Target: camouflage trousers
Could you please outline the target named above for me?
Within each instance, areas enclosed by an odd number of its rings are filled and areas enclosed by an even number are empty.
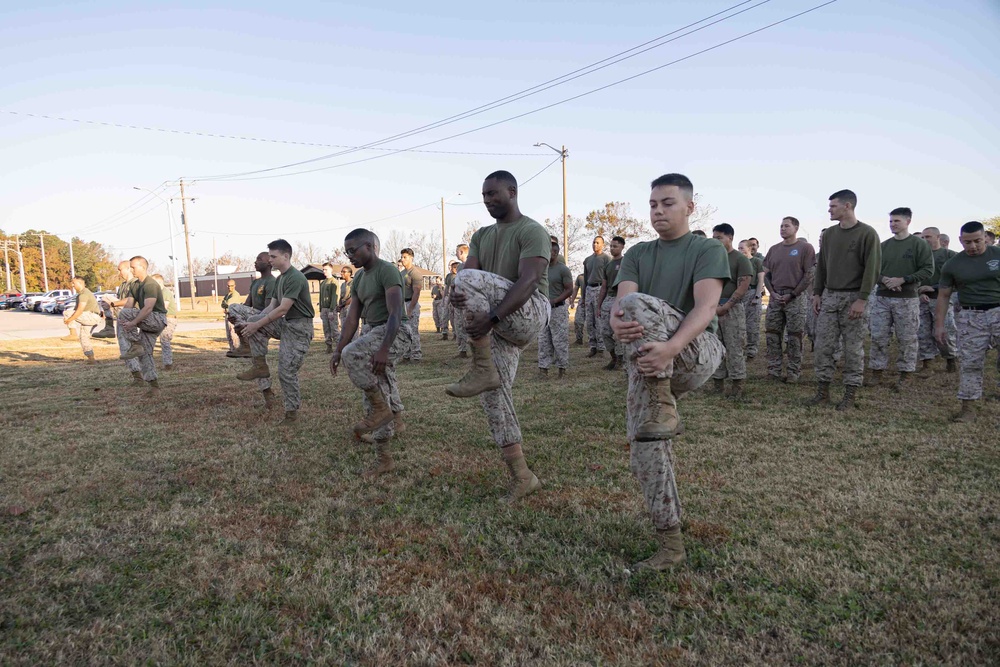
[[[915,372],[918,353],[918,332],[920,323],[919,298],[895,298],[875,295],[869,299],[871,308],[869,323],[871,338],[869,365],[872,370],[884,370],[888,367],[890,338],[894,332],[898,346],[897,369],[901,372]]]
[[[165,326],[159,337],[162,354],[162,361],[164,365],[172,365],[172,342],[174,334],[178,325],[178,319],[175,317],[167,317]]]
[[[577,343],[582,343],[585,330],[586,308],[585,290],[584,293],[579,297],[574,316],[574,326]]]
[[[983,374],[988,350],[992,347],[1000,347],[1000,307],[987,311],[979,311],[964,309],[958,315],[960,379],[959,383],[958,398],[962,400],[979,400],[982,396]]]
[[[339,337],[340,320],[335,309],[329,308],[320,309],[320,316],[323,328],[324,340],[327,345],[333,345],[337,344]]]
[[[920,323],[918,333],[919,357],[921,361],[930,360],[940,355],[946,359],[954,359],[957,355],[957,332],[954,311],[950,308],[946,308],[945,323],[945,328],[947,336],[946,343],[943,347],[936,340],[934,334],[936,319],[937,298],[925,303],[920,303]]]
[[[756,287],[751,287],[743,298],[742,301],[745,313],[746,347],[746,357],[756,357],[759,352],[760,338],[760,325],[762,310],[762,306],[761,299],[756,296]]]
[[[568,304],[565,302],[557,307],[552,307],[548,325],[542,328],[538,334],[538,366],[543,369],[547,369],[554,365],[561,369],[567,369],[569,360],[569,321]]]
[[[93,356],[93,347],[91,341],[94,327],[101,326],[105,323],[103,315],[91,312],[84,312],[75,320],[71,327],[76,329],[77,335],[82,348],[83,353],[87,356]]]
[[[862,296],[860,292],[840,292],[825,290],[822,296],[820,310],[816,323],[816,331],[817,339],[814,363],[816,380],[820,382],[832,382],[835,370],[835,355],[843,337],[844,366],[843,375],[845,385],[858,387],[862,386],[864,371],[864,354],[865,318],[849,319],[849,311],[852,304]]]
[[[280,340],[279,348],[278,371],[279,381],[282,389],[284,406],[286,411],[298,410],[301,405],[301,399],[298,373],[303,363],[314,335],[313,321],[309,318],[299,318],[291,320],[281,318],[264,326],[247,339],[254,357],[266,357],[268,350],[269,340],[273,338]],[[248,318],[248,322],[258,321],[263,316],[258,314]]]
[[[600,321],[600,313],[597,307],[597,301],[600,290],[600,286],[586,286],[586,307],[585,322],[590,349],[605,350]]]
[[[234,333],[236,325],[245,324],[253,318],[260,314],[260,310],[241,304],[233,304],[229,306],[228,315],[233,321]],[[270,377],[256,380],[259,389],[262,391],[272,388]],[[280,332],[277,332],[280,336]]]
[[[490,431],[496,444],[501,447],[522,443],[522,436],[513,403],[512,390],[521,350],[530,343],[537,340],[539,331],[548,325],[551,313],[551,307],[547,298],[535,289],[530,298],[517,310],[504,318],[494,326],[490,334],[492,359],[500,377],[501,386],[497,389],[480,394],[480,401],[486,415]],[[514,283],[506,278],[486,271],[471,269],[465,269],[458,273],[453,287],[466,295],[466,303],[463,315],[466,319],[475,314],[486,314],[498,306]]]
[[[667,341],[680,326],[684,315],[660,299],[641,293],[631,293],[621,298],[618,303],[624,313],[623,320],[640,322],[644,329],[643,338],[625,345],[628,379],[627,410],[627,435],[630,446],[630,469],[640,485],[655,528],[663,530],[679,524],[681,517],[681,505],[677,491],[672,441],[638,442],[634,437],[638,426],[645,421],[650,400],[649,384],[635,363],[640,347],[646,343]],[[682,351],[659,377],[670,378],[672,392],[677,399],[696,389],[706,382],[720,364],[726,353],[721,341],[713,333],[703,332]]]
[[[414,304],[412,314],[409,315],[407,320],[403,322],[401,326],[408,328],[410,335],[410,343],[403,353],[403,359],[410,359],[417,361],[422,360],[422,353],[420,341],[419,324],[421,309],[419,303]],[[408,304],[404,302],[404,310]]]
[[[383,324],[373,327],[365,324],[359,337],[343,349],[342,360],[349,377],[354,385],[363,391],[378,388],[384,400],[394,413],[402,412],[404,408],[400,397],[394,363],[405,354],[411,342],[411,332],[402,323],[389,350],[389,358],[383,375],[376,375],[372,368],[372,358],[384,342],[387,325]],[[394,423],[390,422],[372,433],[374,440],[385,441],[394,436]],[[363,396],[363,406],[366,417],[372,413],[373,408],[367,396]]]
[[[143,346],[143,355],[138,357],[139,367],[143,380],[149,382],[157,379],[157,376],[153,359],[153,351],[157,338],[166,326],[166,317],[165,313],[150,312],[137,327],[126,331],[122,325],[133,321],[138,315],[140,310],[136,308],[122,308],[118,314],[119,328],[123,330],[122,336],[130,343],[137,343]]]
[[[746,379],[746,317],[742,302],[736,302],[726,314],[718,317],[719,335],[725,348],[725,362],[719,365],[713,376],[714,379],[721,379],[742,380]]]
[[[464,319],[460,311],[450,304],[450,298],[448,307],[449,313],[449,317],[454,335],[457,343],[457,347],[460,352],[468,350],[468,337],[465,331],[464,323]]]
[[[765,317],[765,332],[766,336],[768,373],[773,376],[781,377],[783,372],[783,354],[782,343],[786,340],[784,353],[788,356],[787,367],[788,375],[797,379],[801,372],[803,333],[805,327],[806,311],[809,307],[807,294],[801,294],[787,303],[779,304],[772,298],[769,302]]]
[[[130,348],[130,344],[124,333],[121,320],[119,318],[120,314],[123,309],[113,309],[115,317],[118,321],[116,335],[119,346],[120,353],[123,354]],[[134,358],[125,361],[126,368],[130,372],[141,372],[140,359]]]
[[[224,320],[225,324],[226,339],[229,346],[229,350],[233,351],[239,346],[240,342],[231,322],[229,321],[228,309]],[[233,304],[230,308],[236,305],[238,304]]]
[[[446,332],[447,330],[446,305],[444,299],[438,299],[433,301],[432,302],[432,318],[435,326],[436,332],[440,333],[443,325]]]
[[[607,294],[601,306],[600,319],[602,330],[603,341],[605,349],[614,351],[614,353],[620,357],[624,357],[624,345],[616,340],[610,325],[610,318],[612,306],[615,300],[614,296]]]

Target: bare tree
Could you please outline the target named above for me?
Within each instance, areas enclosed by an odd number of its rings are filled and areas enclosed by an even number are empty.
[[[592,236],[587,228],[585,219],[570,214],[567,218],[568,254],[564,248],[560,248],[568,266],[573,267],[581,265],[583,260],[591,251],[591,242]],[[556,236],[562,247],[563,231],[563,220],[559,218],[554,220],[546,219],[543,224],[551,235]]]
[[[478,220],[472,220],[466,222],[466,228],[463,233],[461,239],[462,239],[461,243],[469,244],[473,235],[482,225]]]
[[[695,193],[694,197],[695,209],[689,220],[690,229],[699,229],[703,231],[707,231],[712,219],[717,212],[718,208],[710,204],[706,204],[701,201],[700,194]]]
[[[586,228],[595,235],[603,235],[608,242],[612,236],[620,236],[626,239],[646,240],[653,237],[653,231],[647,221],[639,219],[632,215],[630,205],[624,202],[607,202],[603,208],[592,210],[586,217]]]
[[[323,262],[324,258],[324,252],[319,245],[311,241],[307,243],[296,242],[294,251],[292,255],[292,264],[300,267],[308,264],[319,264]]]
[[[399,228],[395,228],[385,237],[380,237],[380,246],[379,257],[387,261],[394,262],[398,260],[403,249],[407,247],[408,239]]]
[[[434,273],[440,273],[441,269],[440,263],[441,241],[440,233],[434,232],[423,232],[413,231],[408,238],[408,245],[414,252],[414,262],[418,267]]]

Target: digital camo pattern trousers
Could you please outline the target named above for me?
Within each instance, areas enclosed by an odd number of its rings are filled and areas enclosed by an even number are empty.
[[[422,360],[422,353],[420,341],[419,325],[421,310],[419,303],[414,304],[412,314],[408,315],[408,320],[402,323],[402,326],[408,328],[410,335],[410,343],[403,353],[403,359],[410,359],[417,361]],[[408,304],[404,303],[404,309]]]
[[[367,324],[363,326],[361,335],[344,348],[342,356],[343,364],[353,384],[364,392],[377,387],[386,403],[394,413],[400,413],[404,409],[398,389],[398,383],[395,371],[395,362],[405,354],[411,344],[411,334],[408,328],[401,325],[390,349],[384,375],[376,375],[372,368],[372,358],[385,341],[386,324],[371,327]],[[386,441],[394,435],[394,422],[390,422],[372,433],[372,437],[378,441]],[[363,395],[362,399],[365,417],[374,412],[368,397]]]
[[[299,318],[290,320],[281,318],[264,326],[248,338],[253,357],[266,357],[270,338],[280,339],[278,354],[278,376],[282,388],[285,411],[299,410],[301,404],[301,399],[298,373],[303,363],[314,335],[313,322],[311,318]],[[258,314],[248,319],[250,323],[259,320],[262,316]]]
[[[156,339],[166,326],[166,317],[165,313],[150,312],[137,327],[124,332],[125,339],[130,343],[136,343],[142,345],[143,353],[138,359],[139,365],[143,380],[149,382],[157,379],[153,355]],[[136,308],[123,308],[118,312],[119,326],[132,321],[138,316],[140,310]]]
[[[561,369],[567,369],[569,360],[569,319],[568,306],[565,302],[560,306],[552,308],[548,325],[541,328],[538,334],[538,364],[539,368],[547,369],[554,365]]]
[[[610,324],[610,320],[611,308],[616,298],[610,294],[607,294],[601,306],[600,319],[603,341],[605,349],[614,351],[614,354],[620,357],[624,356],[624,345],[620,343],[615,339]]]
[[[584,292],[580,295],[574,316],[574,324],[576,340],[577,342],[582,344],[585,330],[586,310],[586,291],[584,287]]]
[[[104,325],[105,321],[102,315],[91,312],[84,312],[76,319],[73,324],[78,330],[78,338],[82,348],[83,353],[87,356],[93,356],[93,347],[91,341],[94,327]]]
[[[852,304],[861,297],[861,292],[837,292],[825,290],[821,299],[820,311],[816,321],[816,332],[817,338],[814,362],[816,379],[820,382],[832,382],[835,370],[835,354],[840,345],[842,336],[844,358],[843,379],[846,386],[860,387],[863,381],[864,369],[865,318],[849,319],[849,311]]]
[[[468,341],[468,337],[465,331],[464,322],[464,317],[460,311],[451,304],[449,298],[449,316],[459,352],[469,350]]]
[[[745,315],[746,345],[745,349],[747,357],[756,357],[759,352],[760,338],[760,324],[762,309],[761,299],[757,298],[756,293],[756,288],[750,288],[742,299]]]
[[[884,370],[888,367],[890,338],[894,332],[898,345],[897,370],[901,372],[915,372],[918,353],[918,333],[920,321],[919,306],[919,298],[898,298],[874,296],[869,299],[870,303],[869,324],[871,339],[869,365],[872,370]]]
[[[165,326],[159,337],[162,354],[162,361],[165,366],[172,365],[173,361],[172,352],[172,342],[174,334],[178,325],[178,319],[175,317],[167,317]]]
[[[1000,307],[987,311],[978,311],[963,309],[958,316],[958,327],[960,343],[959,354],[960,375],[958,397],[962,400],[977,400],[982,397],[983,375],[987,353],[991,347],[1000,348]],[[1000,376],[998,376],[998,386],[1000,386]]]
[[[797,379],[801,372],[803,335],[806,323],[806,311],[810,307],[807,294],[801,294],[785,304],[779,304],[772,297],[765,315],[765,324],[768,373],[773,376],[781,377],[783,372],[783,354],[782,345],[785,340],[785,351],[787,355],[787,371],[789,376]]]
[[[228,310],[228,316],[234,320],[234,332],[236,326],[245,324],[253,318],[259,317],[260,311],[249,306],[241,304],[231,304]],[[270,378],[256,379],[258,388],[262,391],[272,388],[272,384]],[[280,331],[275,327],[269,327],[269,330],[274,333],[271,337],[280,338]]]
[[[227,314],[224,321],[225,323],[225,329],[227,342],[231,352],[239,346],[240,342],[231,322],[230,322],[227,309]],[[233,304],[228,307],[231,308],[237,304]]]
[[[736,302],[726,314],[718,317],[719,335],[725,348],[726,354],[725,362],[719,365],[713,376],[714,379],[721,379],[742,380],[746,379],[746,316],[741,302]]]
[[[323,328],[324,340],[327,345],[334,345],[338,342],[340,322],[336,309],[320,309],[320,316]]]
[[[129,349],[130,345],[124,334],[125,334],[120,318],[120,314],[123,309],[116,309],[115,316],[118,321],[117,325],[116,334],[120,352],[122,355]],[[125,361],[125,366],[129,372],[141,372],[140,359],[134,358]]]
[[[935,338],[934,333],[936,318],[937,299],[936,298],[920,304],[920,324],[918,334],[919,354],[919,360],[923,361],[933,359],[939,355],[946,359],[954,359],[957,355],[957,330],[954,312],[950,307],[946,309],[945,328],[947,337],[945,346],[940,345]]]
[[[443,298],[432,301],[432,315],[436,331],[439,332],[443,331],[447,333],[448,327],[447,306],[446,302]]]
[[[685,317],[666,302],[643,293],[630,293],[619,301],[624,321],[638,321],[644,328],[643,338],[625,345],[628,379],[627,410],[627,435],[630,446],[630,469],[639,483],[654,526],[661,531],[676,525],[681,521],[681,505],[677,490],[671,441],[637,442],[634,436],[638,426],[645,421],[650,399],[649,383],[639,370],[635,362],[640,347],[646,343],[668,341]],[[721,342],[713,333],[703,332],[682,351],[659,377],[670,378],[672,394],[678,399],[704,384],[722,362],[726,352]]]
[[[597,301],[600,290],[600,286],[588,286],[586,288],[586,326],[589,345],[591,349],[596,349],[600,351],[604,351],[605,347],[601,331],[600,320],[600,314],[597,308]]]
[[[486,415],[491,434],[497,445],[501,447],[522,443],[522,435],[513,405],[512,390],[521,350],[532,341],[536,341],[539,331],[549,323],[551,308],[548,299],[536,290],[532,295],[518,310],[504,318],[494,326],[490,334],[492,358],[500,377],[501,386],[497,389],[480,394],[480,401]],[[497,307],[513,285],[512,281],[493,273],[472,269],[465,269],[457,274],[454,286],[466,295],[465,318],[478,313],[487,313]]]

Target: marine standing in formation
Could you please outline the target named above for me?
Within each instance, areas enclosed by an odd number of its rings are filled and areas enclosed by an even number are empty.
[[[569,324],[568,301],[573,289],[573,281],[572,274],[567,266],[559,260],[559,242],[555,236],[550,236],[551,252],[547,273],[549,302],[551,307],[551,315],[547,326],[543,327],[538,334],[538,360],[539,372],[543,377],[547,377],[549,368],[554,364],[558,369],[559,380],[563,378],[569,362]]]
[[[599,314],[604,348],[610,352],[611,359],[605,367],[606,370],[615,370],[622,361],[624,346],[615,340],[610,325],[610,317],[612,304],[617,294],[616,279],[622,263],[622,256],[626,243],[624,238],[620,236],[614,236],[610,244],[611,260],[605,264],[601,277],[601,283],[596,303],[596,307]]]
[[[338,290],[337,282],[334,278],[335,268],[331,262],[323,263],[322,269],[325,277],[319,286],[319,300],[320,317],[323,329],[326,352],[331,353],[334,345],[339,337],[339,319],[337,314]]]
[[[760,325],[763,291],[765,286],[764,281],[763,256],[756,249],[756,238],[739,242],[738,250],[751,262],[752,272],[749,287],[742,300],[746,319],[746,358],[751,361],[759,353]]]
[[[753,269],[749,259],[733,247],[735,231],[731,225],[724,223],[713,227],[713,238],[721,243],[727,254],[727,262],[730,270],[729,279],[724,283],[716,311],[718,322],[719,334],[725,349],[725,360],[718,368],[713,376],[716,392],[723,393],[725,389],[725,378],[729,378],[731,382],[731,390],[728,395],[732,400],[740,400],[743,395],[743,382],[746,377],[746,318],[742,299],[748,290]]]
[[[414,265],[414,254],[412,249],[406,248],[401,251],[400,260],[402,266],[401,277],[403,284],[403,296],[406,326],[409,328],[411,340],[410,344],[403,354],[401,363],[420,362],[422,358],[422,351],[420,342],[419,323],[421,311],[419,303],[419,299],[422,288],[424,272]]]
[[[226,337],[230,352],[236,351],[238,344],[238,337],[233,330],[232,325],[228,316],[228,309],[231,304],[239,303],[242,297],[237,290],[235,280],[228,280],[227,285],[227,292],[222,300],[221,305],[224,315]]]
[[[349,311],[349,307],[352,299],[352,284],[354,272],[354,267],[350,265],[346,265],[341,268],[341,278],[342,282],[340,286],[339,297],[337,304],[336,310],[342,332]]]
[[[920,325],[918,333],[919,349],[919,357],[922,367],[918,375],[929,378],[932,373],[932,362],[939,355],[946,360],[946,372],[953,373],[957,371],[956,357],[957,353],[957,331],[953,309],[945,308],[945,329],[947,334],[944,344],[939,345],[934,335],[937,301],[942,266],[957,253],[941,245],[939,229],[935,227],[926,227],[921,234],[930,247],[934,263],[934,270],[930,277],[926,279],[918,290],[920,305]]]
[[[801,373],[803,338],[806,327],[806,314],[811,305],[808,299],[811,290],[815,267],[815,251],[810,243],[797,237],[800,224],[797,218],[789,216],[782,219],[779,229],[782,242],[771,247],[764,260],[765,282],[769,295],[769,300],[765,320],[768,379],[794,384],[798,382]],[[787,375],[783,371],[783,358],[787,354]],[[785,341],[785,351],[781,348]]]
[[[611,256],[604,252],[605,242],[603,236],[596,236],[592,242],[593,253],[584,260],[584,273],[586,284],[585,302],[586,306],[585,318],[587,334],[590,350],[588,357],[593,357],[605,351],[605,347],[600,324],[600,312],[597,306],[598,298],[606,264],[611,260]]]

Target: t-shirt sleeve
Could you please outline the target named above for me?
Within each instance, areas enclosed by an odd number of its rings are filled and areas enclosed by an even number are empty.
[[[545,229],[538,225],[534,225],[527,229],[521,240],[519,260],[530,258],[542,258],[549,259],[551,255],[551,242],[548,234]]]
[[[469,243],[468,258],[474,257],[479,258],[479,254],[481,238],[480,237],[483,232],[482,228],[473,233]]]
[[[573,279],[572,274],[568,267],[563,265],[560,270],[560,275],[565,289],[566,286],[573,287]]]
[[[403,285],[403,280],[402,275],[400,272],[390,265],[384,265],[377,276],[383,290],[387,290],[393,286],[398,286],[402,291]]]
[[[719,279],[725,281],[731,278],[727,253],[724,247],[719,243],[706,243],[695,264],[692,282],[696,283],[701,280],[708,279]],[[623,262],[622,270],[619,274],[619,283],[621,282],[625,267],[625,263]],[[744,274],[741,268],[739,276],[750,275],[749,271]],[[749,267],[749,261],[744,257],[745,266]]]
[[[951,266],[952,262],[951,258],[944,263],[941,269],[939,284],[939,288],[955,288],[955,277]]]
[[[754,273],[753,265],[749,259],[742,255],[738,258],[737,267],[737,278],[748,277],[753,277]]]
[[[615,282],[613,286],[617,286],[624,282],[630,282],[639,283],[638,260],[638,251],[639,245],[627,250],[624,256]],[[726,262],[725,271],[726,278],[728,276],[728,265]],[[725,260],[724,250],[723,252],[723,260]]]

